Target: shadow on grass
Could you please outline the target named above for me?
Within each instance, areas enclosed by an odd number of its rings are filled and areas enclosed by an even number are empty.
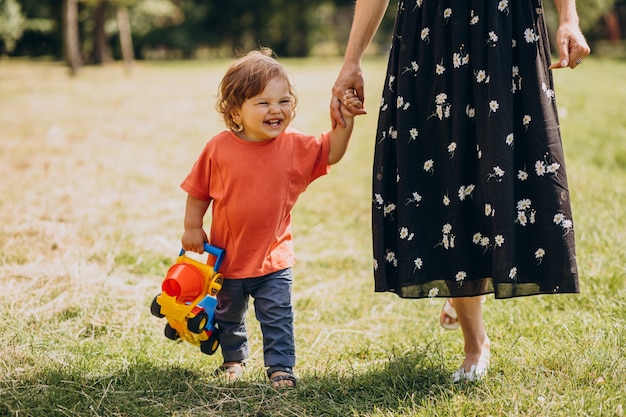
[[[459,387],[450,383],[450,371],[442,367],[442,359],[427,351],[420,352],[412,351],[380,363],[368,365],[363,371],[315,371],[301,376],[297,388],[278,390],[271,388],[267,379],[259,372],[258,378],[248,375],[234,384],[219,381],[209,374],[195,370],[177,367],[160,367],[148,362],[129,364],[124,369],[112,374],[87,374],[76,368],[62,368],[43,371],[25,380],[0,381],[0,416],[221,416],[277,417],[282,416],[331,416],[344,417],[374,414],[385,415],[405,415],[424,406],[447,403],[459,391],[471,390],[472,386]]]

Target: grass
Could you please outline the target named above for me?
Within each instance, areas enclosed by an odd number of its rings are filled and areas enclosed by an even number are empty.
[[[460,332],[445,332],[437,326],[442,300],[402,300],[390,294],[373,294],[369,217],[371,164],[377,105],[385,68],[383,58],[365,61],[368,115],[360,117],[347,156],[325,177],[312,184],[293,211],[297,254],[294,289],[299,383],[297,390],[278,392],[269,387],[262,366],[261,336],[252,311],[249,318],[252,354],[245,378],[231,386],[213,378],[211,373],[221,362],[221,355],[206,356],[190,345],[173,343],[162,336],[164,322],[149,314],[149,305],[179,248],[185,197],[179,186],[205,141],[224,126],[214,110],[215,90],[228,61],[137,64],[131,77],[125,77],[122,67],[86,68],[73,80],[59,64],[0,60],[0,317],[0,416],[358,416],[375,417],[430,416],[622,416],[626,401],[623,386],[626,375],[626,220],[623,207],[626,200],[626,61],[587,59],[579,69],[554,72],[573,201],[582,292],[578,295],[531,297],[486,303],[485,317],[493,344],[493,359],[489,379],[479,384],[452,385],[448,377],[463,357]],[[329,92],[340,65],[337,59],[283,61],[293,75],[300,100],[296,128],[315,134],[327,128]]]

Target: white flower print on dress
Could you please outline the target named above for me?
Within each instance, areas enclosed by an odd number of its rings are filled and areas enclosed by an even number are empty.
[[[444,195],[443,198],[442,202],[444,206],[449,206],[449,205],[451,201],[449,197],[447,196],[449,195]]]
[[[383,209],[383,212],[385,217],[388,215],[393,218],[393,213],[396,208],[396,206],[394,203],[390,203],[386,205],[385,205]]]
[[[486,71],[481,69],[474,72],[475,76],[477,82],[480,83],[484,82],[487,83],[489,82],[488,78],[486,74]]]
[[[380,106],[379,106],[382,113],[388,109],[388,105],[386,103],[384,97],[381,99]]]
[[[517,279],[517,275],[518,271],[517,272],[517,267],[513,267],[509,272],[509,277],[511,280],[515,280]]]
[[[417,8],[418,8],[422,6],[423,0],[416,0],[416,3],[413,9],[414,12]]]
[[[497,34],[493,31],[490,31],[488,34],[489,37],[486,39],[485,43],[490,46],[494,48],[497,44],[498,38]]]
[[[373,261],[373,267],[374,271],[378,270],[378,265],[379,267],[377,259],[374,258]]]
[[[437,75],[443,75],[446,69],[444,65],[443,64],[443,58],[439,64],[436,64],[435,71]]]
[[[522,124],[524,127],[527,132],[529,126],[532,119],[530,115],[524,115],[522,119]]]
[[[513,146],[514,142],[514,133],[510,133],[506,136],[505,141],[505,143],[510,146]]]
[[[410,67],[405,67],[402,72],[403,74],[407,72],[412,72],[414,76],[417,76],[419,68],[419,65],[414,61],[412,61]]]
[[[475,185],[471,184],[466,186],[464,185],[461,186],[458,191],[458,196],[461,201],[464,201],[467,196],[471,197],[472,192],[474,191]]]
[[[485,206],[485,216],[490,217],[495,217],[495,210],[491,205],[491,204],[486,203]]]
[[[375,193],[374,196],[374,201],[380,209],[381,205],[382,207],[384,203],[384,201],[382,197],[381,194],[377,193]]]
[[[518,170],[518,173],[517,178],[521,181],[526,181],[528,178],[528,173],[524,170]]]
[[[498,4],[498,10],[505,13],[507,16],[509,13],[509,7],[508,0],[500,0]]]
[[[443,246],[446,250],[451,249],[455,247],[455,236],[452,232],[452,226],[448,223],[446,223],[442,228],[442,234],[443,232],[442,241],[438,243],[435,247],[439,246]]]
[[[466,115],[471,119],[473,119],[475,116],[475,108],[472,107],[468,104],[466,107]]]
[[[555,99],[555,94],[554,90],[548,88],[545,82],[543,82],[542,85],[542,90],[548,99],[553,100]]]
[[[451,104],[447,102],[447,93],[439,93],[435,98],[435,102],[436,106],[435,111],[429,118],[436,116],[441,120],[445,118],[449,118],[451,113]]]
[[[392,126],[390,126],[389,131],[389,137],[394,140],[397,139],[398,135],[398,133],[396,129]]]
[[[524,38],[527,43],[533,43],[538,41],[539,37],[532,28],[527,28],[524,32]]]
[[[543,248],[538,248],[535,252],[535,258],[537,259],[538,263],[539,266],[542,262],[546,252],[545,251]]]
[[[499,109],[499,103],[495,100],[491,100],[489,103],[489,110],[490,108],[489,114],[494,113]]]
[[[467,277],[467,273],[464,271],[458,271],[455,277],[456,282],[458,282],[462,284],[466,277]]]
[[[453,67],[455,68],[459,68],[463,65],[467,65],[469,62],[469,54],[466,54],[464,50],[464,45],[462,45],[459,51],[460,52],[455,52],[453,55]]]
[[[423,264],[423,263],[422,259],[418,257],[414,261],[414,268],[413,273],[417,272],[415,271],[422,268]]]
[[[423,167],[424,171],[428,172],[432,174],[434,173],[434,162],[432,159],[428,159],[430,160],[425,161]]]
[[[439,292],[439,289],[437,288],[431,288],[428,293],[428,297],[431,298],[433,298],[437,296]]]
[[[546,173],[546,169],[545,164],[543,161],[539,160],[535,162],[535,171],[537,176],[542,176]]]
[[[551,158],[549,154],[545,153],[543,161],[539,160],[535,161],[535,171],[537,176],[543,176],[546,174],[553,174],[558,177],[558,169],[560,168],[560,164],[556,162],[551,162]]]
[[[422,201],[422,197],[419,193],[415,192],[413,192],[412,195],[412,197],[407,199],[407,203],[404,205],[408,205],[414,203],[416,207],[419,207],[420,202]]]
[[[490,246],[490,241],[489,237],[483,235],[479,232],[478,232],[473,235],[473,236],[472,240],[474,244],[479,245],[483,248],[483,254],[487,252]]]
[[[400,239],[410,241],[413,239],[414,235],[414,233],[410,233],[407,227],[401,227],[399,235],[400,235]]]
[[[396,258],[395,252],[391,251],[388,251],[386,255],[386,262],[390,263],[397,267],[398,262]]]
[[[419,134],[418,130],[416,128],[412,128],[409,132],[409,142],[416,140]]]
[[[426,27],[424,28],[423,28],[420,35],[421,39],[427,43],[431,42],[430,41],[429,35],[430,33],[430,28]]]
[[[403,97],[402,96],[398,96],[396,101],[396,105],[398,109],[402,108],[402,110],[407,110],[410,105],[410,103],[409,102],[405,102]]]
[[[443,15],[445,22],[446,23],[447,23],[449,19],[452,15],[452,10],[451,8],[447,8],[443,10]]]
[[[479,16],[474,14],[475,13],[474,10],[471,10],[470,13],[470,17],[471,17],[470,21],[470,25],[474,25],[478,23],[479,19]]]
[[[519,72],[519,67],[517,66],[513,66],[512,69],[512,88],[511,92],[514,93],[518,91],[522,90],[522,78]]]
[[[500,183],[505,174],[505,173],[504,169],[503,171],[500,166],[495,166],[492,173],[488,174],[487,178],[487,182],[488,181],[493,178]]]
[[[388,88],[392,93],[393,91],[393,84],[394,82],[396,77],[392,75],[390,75],[388,81]]]
[[[505,240],[503,236],[499,234],[500,235],[496,235],[494,238],[495,247],[502,247],[503,243],[504,245]]]
[[[527,226],[530,222],[530,224],[534,224],[536,219],[536,212],[531,206],[532,204],[530,199],[522,199],[517,202],[517,217],[515,222],[520,224],[522,226]]]
[[[554,223],[561,226],[564,231],[564,236],[570,233],[573,228],[573,223],[571,219],[567,219],[565,215],[564,214],[559,212],[555,215],[553,219]]]
[[[452,142],[448,145],[447,150],[450,155],[450,159],[452,159],[454,158],[454,154],[457,147],[457,143],[456,142]]]

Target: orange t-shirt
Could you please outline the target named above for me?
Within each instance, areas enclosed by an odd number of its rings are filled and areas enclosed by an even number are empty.
[[[212,214],[209,243],[226,250],[220,271],[226,278],[244,278],[261,276],[295,265],[295,256],[291,228],[291,210],[299,196],[312,181],[328,172],[329,138],[329,131],[317,138],[288,129],[276,138],[263,142],[251,142],[242,140],[230,131],[221,132],[208,141],[181,187],[192,196],[198,199],[212,202]]]

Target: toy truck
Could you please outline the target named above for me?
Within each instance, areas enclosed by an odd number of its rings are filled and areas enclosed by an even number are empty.
[[[224,250],[220,248],[205,243],[204,251],[216,258],[212,266],[208,263],[212,256],[208,256],[206,264],[186,256],[184,249],[181,249],[176,263],[170,267],[161,286],[162,292],[153,299],[151,307],[151,312],[154,316],[167,319],[164,333],[167,338],[173,340],[181,339],[199,347],[204,354],[213,355],[219,346],[218,329],[215,325],[215,308],[217,304],[216,294],[221,290],[224,278],[218,271],[224,256]]]

